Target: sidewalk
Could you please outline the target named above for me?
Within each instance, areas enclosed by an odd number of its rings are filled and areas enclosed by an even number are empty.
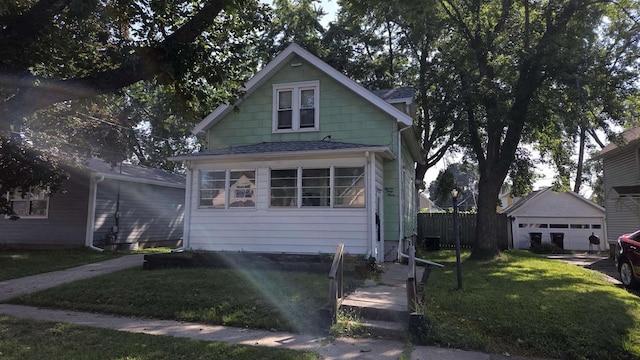
[[[330,339],[308,335],[245,329],[221,326],[165,320],[131,318],[101,314],[62,310],[43,309],[18,305],[0,304],[0,314],[21,318],[68,323],[135,333],[180,337],[201,340],[233,343],[256,346],[276,347],[317,352],[325,359],[398,359],[409,345],[395,341],[361,338],[344,338]],[[88,278],[136,266],[142,266],[143,255],[130,255],[119,258],[60,271],[0,282],[0,302],[13,297],[41,290],[81,279]],[[500,355],[424,346],[415,346],[412,351],[411,360],[437,359],[446,360],[479,360],[526,359],[518,357],[508,357]]]

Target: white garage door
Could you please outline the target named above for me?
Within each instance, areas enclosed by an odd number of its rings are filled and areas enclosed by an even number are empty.
[[[589,250],[589,243],[588,238],[592,233],[596,235],[600,238],[600,246],[602,250],[606,250],[606,241],[604,241],[604,218],[549,218],[527,217],[520,217],[515,219],[513,224],[514,244],[514,248],[528,248],[530,244],[531,233],[541,233],[542,243],[548,243],[552,242],[552,234],[563,234],[555,236],[562,237],[562,244],[565,250]]]

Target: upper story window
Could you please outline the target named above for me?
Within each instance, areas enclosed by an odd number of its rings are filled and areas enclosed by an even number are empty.
[[[273,87],[274,104],[273,108],[273,132],[281,132],[314,131],[319,130],[319,81],[312,81],[308,82],[304,82],[284,84],[274,84]]]
[[[15,214],[21,218],[44,219],[48,217],[49,195],[45,190],[35,188],[31,188],[27,193],[20,190],[15,190],[7,193],[7,197]]]

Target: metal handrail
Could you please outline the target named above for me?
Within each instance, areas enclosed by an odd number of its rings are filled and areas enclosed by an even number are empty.
[[[416,275],[416,262],[420,262],[425,264],[428,266],[434,265],[432,266],[444,267],[444,265],[415,257],[415,246],[411,245],[409,248],[409,255],[400,252],[401,256],[408,259],[408,272],[406,284],[407,292],[407,304],[409,313],[413,313],[417,311],[418,306],[418,297],[417,288],[418,290]]]
[[[338,245],[329,274],[330,295],[329,300],[332,324],[338,323],[337,322],[338,311],[343,299],[343,286],[344,250],[344,245],[342,243]]]

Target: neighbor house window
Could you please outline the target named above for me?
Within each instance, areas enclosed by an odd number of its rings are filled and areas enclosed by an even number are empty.
[[[11,205],[13,212],[21,218],[26,218],[43,219],[48,217],[49,195],[47,191],[36,188],[31,188],[26,193],[21,190],[15,190],[7,193],[7,197]]]
[[[275,169],[271,170],[271,179],[270,186],[271,198],[270,207],[325,207],[344,208],[351,207],[356,208],[365,206],[365,190],[364,167],[328,167],[324,168],[313,168]]]
[[[280,132],[319,130],[319,81],[284,84],[273,84],[274,101],[273,122],[273,132]]]
[[[255,170],[249,170],[240,171],[234,170],[223,170],[221,171],[202,171],[200,175],[200,187],[199,206],[202,208],[214,208],[218,209],[233,208],[255,208]]]

